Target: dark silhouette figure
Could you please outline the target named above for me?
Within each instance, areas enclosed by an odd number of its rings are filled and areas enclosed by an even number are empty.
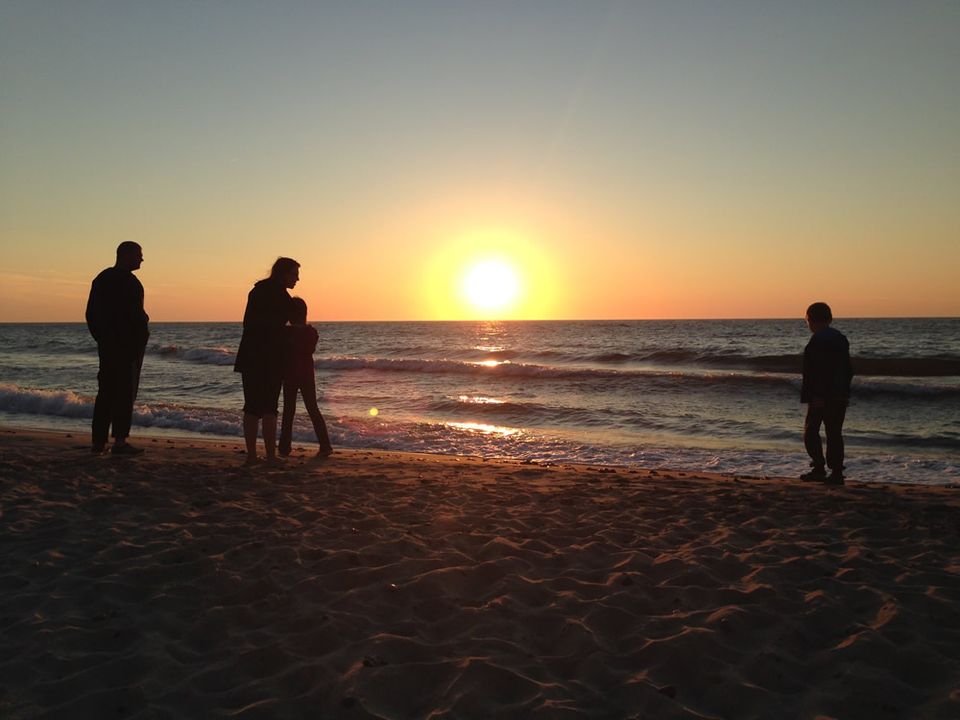
[[[801,402],[808,404],[804,428],[804,445],[811,459],[812,470],[800,477],[805,481],[843,484],[844,448],[842,429],[848,403],[853,373],[847,337],[831,326],[833,318],[831,308],[826,303],[818,302],[808,306],[805,319],[812,336],[804,350]],[[825,427],[827,450],[825,459],[820,434],[821,423]],[[827,478],[825,464],[831,468],[831,474]]]
[[[258,281],[249,293],[243,321],[243,332],[235,363],[234,370],[241,373],[244,393],[243,424],[247,455],[246,464],[257,463],[256,444],[258,431],[261,421],[267,462],[276,462],[276,437],[278,406],[284,367],[284,328],[290,314],[290,296],[286,289],[295,287],[299,279],[299,264],[293,259],[282,257],[275,260],[269,278]]]
[[[139,280],[133,275],[133,271],[139,269],[143,260],[142,247],[136,243],[126,240],[117,247],[115,265],[104,270],[93,280],[86,309],[86,321],[90,332],[97,343],[99,358],[98,387],[92,425],[92,451],[97,454],[104,452],[111,426],[115,441],[110,453],[118,455],[138,455],[142,450],[127,443],[132,421],[133,405],[137,395],[144,353],[149,334],[148,317],[144,310],[144,289]]]
[[[283,396],[284,400],[282,422],[279,444],[279,454],[286,457],[291,453],[292,429],[296,408],[298,392],[302,395],[305,407],[312,422],[319,446],[318,457],[327,457],[333,452],[325,422],[317,403],[313,356],[319,337],[317,330],[307,323],[307,305],[301,298],[293,297],[291,301],[290,326],[284,328],[286,338],[286,360],[283,378]]]

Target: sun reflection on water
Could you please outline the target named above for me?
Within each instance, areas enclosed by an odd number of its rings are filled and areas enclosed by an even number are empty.
[[[461,395],[457,398],[460,402],[470,404],[503,404],[505,401],[483,396],[475,396]]]
[[[490,359],[489,360],[477,361],[472,364],[485,367],[497,367],[501,365],[505,365],[510,364],[510,360],[502,361]]]
[[[445,422],[445,426],[484,435],[492,435],[506,437],[520,433],[521,429],[474,422]]]

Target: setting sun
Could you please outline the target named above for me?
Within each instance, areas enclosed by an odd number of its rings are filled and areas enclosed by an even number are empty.
[[[515,269],[507,262],[497,259],[481,261],[468,269],[463,282],[463,291],[470,304],[480,310],[504,310],[516,300],[519,289],[519,280]]]
[[[436,245],[424,264],[420,284],[423,293],[424,311],[430,319],[447,320],[478,319],[515,320],[547,318],[557,313],[557,289],[564,285],[550,256],[540,246],[536,233],[525,229],[508,229],[489,227],[441,233]]]

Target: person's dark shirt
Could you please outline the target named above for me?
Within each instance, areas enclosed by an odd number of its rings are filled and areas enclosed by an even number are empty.
[[[289,316],[290,304],[290,296],[281,281],[268,278],[257,282],[249,293],[243,321],[243,331],[234,366],[236,372],[252,372],[281,373],[285,356],[283,329]]]
[[[314,377],[313,354],[316,348],[319,336],[317,330],[309,325],[295,325],[284,328],[287,353],[284,374],[285,382],[298,383],[308,381]]]
[[[93,280],[86,309],[86,320],[90,333],[102,349],[120,352],[139,352],[143,350],[149,337],[148,316],[144,310],[144,288],[131,271],[116,267],[111,267],[104,270]]]
[[[801,391],[801,402],[808,403],[813,399],[831,400],[849,397],[853,371],[847,338],[837,330],[829,326],[814,333],[805,348],[803,359],[803,375]]]

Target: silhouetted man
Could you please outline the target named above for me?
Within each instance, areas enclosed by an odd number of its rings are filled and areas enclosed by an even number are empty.
[[[96,455],[104,451],[111,427],[115,442],[110,453],[117,455],[134,455],[143,452],[127,443],[131,425],[134,401],[136,397],[145,347],[149,336],[148,317],[144,310],[144,289],[139,280],[133,275],[133,271],[139,269],[143,260],[142,248],[136,242],[124,241],[117,248],[115,265],[104,270],[93,280],[86,310],[86,320],[91,334],[97,342],[99,357],[98,392],[95,404],[92,427],[92,450]]]

